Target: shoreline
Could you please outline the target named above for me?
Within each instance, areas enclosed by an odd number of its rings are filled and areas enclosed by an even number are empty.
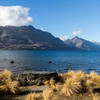
[[[100,100],[100,81],[100,75],[94,72],[92,72],[88,74],[81,71],[69,71],[65,73],[49,72],[44,72],[46,71],[40,72],[42,71],[36,72],[32,72],[34,71],[19,73],[20,74],[16,77],[13,77],[13,73],[7,70],[6,70],[2,73],[0,73],[0,98],[2,98],[2,100],[67,100],[95,100],[94,98],[99,98],[99,99],[95,99],[98,100]],[[29,98],[33,98],[33,99],[29,99]],[[37,99],[34,99],[35,97]]]

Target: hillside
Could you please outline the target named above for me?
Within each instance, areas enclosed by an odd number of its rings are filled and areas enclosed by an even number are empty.
[[[66,44],[72,47],[75,47],[80,49],[83,50],[91,51],[92,50],[100,50],[100,46],[90,41],[80,38],[76,36],[77,37],[75,37],[71,39],[69,39],[64,41],[65,43]]]
[[[18,27],[14,26],[4,26],[6,27],[0,26],[0,49],[26,49],[41,50],[71,50],[74,48],[67,45],[62,41],[58,38],[55,37],[50,33],[37,29],[30,25],[31,26],[22,26]]]

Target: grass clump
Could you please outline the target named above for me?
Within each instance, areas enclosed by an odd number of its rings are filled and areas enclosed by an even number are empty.
[[[51,80],[52,85],[50,85],[50,89],[53,89],[51,90],[56,91],[51,93],[53,94],[51,95],[55,95],[53,93],[55,93],[55,92],[58,93],[59,95],[63,95],[64,93],[64,96],[69,97],[74,97],[74,99],[76,94],[76,98],[79,97],[80,97],[81,99],[82,95],[87,94],[91,96],[92,98],[92,100],[100,100],[100,94],[99,96],[95,95],[97,92],[100,93],[100,75],[96,74],[98,73],[92,72],[89,74],[87,74],[81,71],[75,71],[77,72],[73,71],[68,71],[68,72],[63,74],[59,74],[60,78],[62,78],[63,81],[59,82],[61,84],[55,83],[54,85],[54,80]],[[57,100],[61,100],[59,99],[61,98],[57,99]],[[48,100],[50,99],[46,99],[44,100]],[[99,92],[97,91],[98,89],[99,91]],[[89,96],[88,98],[90,98]],[[74,100],[73,98],[72,100]]]
[[[19,84],[18,86],[18,82],[13,80],[12,75],[13,75],[10,71],[6,70],[2,73],[0,73],[0,95],[9,94],[15,94],[17,92],[18,88]]]
[[[27,95],[26,100],[41,100],[42,98],[43,97],[39,94],[33,93],[31,93]]]
[[[26,100],[100,100],[100,75],[96,74],[98,73],[92,72],[89,74],[87,74],[81,71],[68,71],[68,72],[63,74],[59,74],[59,76],[61,80],[58,82],[57,82],[52,78],[44,83],[47,85],[49,85],[49,88],[45,90],[43,90],[43,92],[41,96],[41,97],[36,94],[28,94],[30,95],[26,97],[29,98]]]
[[[62,87],[62,91],[66,96],[70,96],[76,93],[79,93],[79,91],[81,88],[80,82],[72,78],[71,79],[67,79],[65,83],[64,84],[63,89]]]
[[[54,91],[51,89],[47,89],[43,91],[43,96],[44,100],[51,100],[53,97]]]

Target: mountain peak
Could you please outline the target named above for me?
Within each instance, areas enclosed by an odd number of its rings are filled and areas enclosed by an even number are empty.
[[[72,46],[73,48],[73,46],[77,48],[79,48],[83,50],[90,50],[88,51],[93,50],[100,50],[100,46],[99,46],[95,44],[90,41],[80,38],[76,36],[75,37],[67,41],[65,41],[66,44]]]
[[[77,36],[73,37],[75,38],[71,38],[74,39],[81,39]]]

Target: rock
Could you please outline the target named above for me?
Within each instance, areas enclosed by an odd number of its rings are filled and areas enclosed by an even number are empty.
[[[19,80],[20,85],[24,86],[29,85],[43,85],[45,81],[47,81],[51,79],[52,77],[56,82],[59,81],[58,73],[56,72],[25,72],[18,74],[17,78],[16,78],[18,82]]]
[[[53,62],[52,61],[48,61],[49,64]]]
[[[15,62],[13,60],[9,63],[13,64]]]

